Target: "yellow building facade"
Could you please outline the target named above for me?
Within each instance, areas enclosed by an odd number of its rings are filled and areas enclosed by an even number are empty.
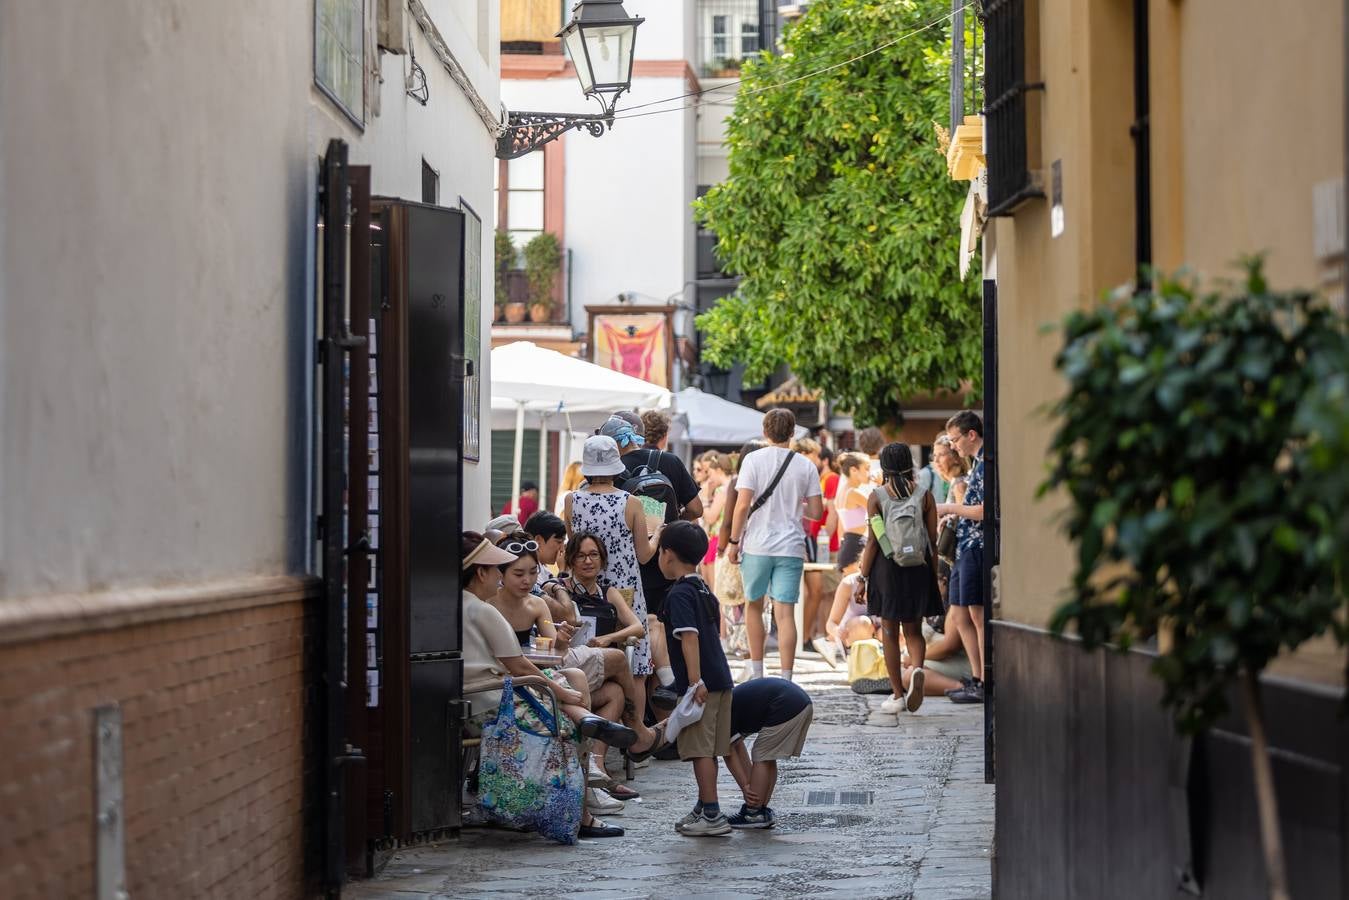
[[[1208,883],[1202,896],[1261,896],[1263,879],[1240,722],[1226,722],[1192,745],[1174,737],[1145,654],[1087,654],[1044,630],[1070,579],[1074,553],[1055,523],[1059,500],[1037,499],[1053,425],[1043,411],[1065,390],[1051,363],[1063,339],[1045,326],[1133,279],[1140,255],[1165,272],[1186,267],[1210,278],[1237,276],[1233,264],[1242,255],[1263,252],[1273,289],[1311,288],[1344,308],[1345,4],[1340,0],[993,0],[984,9],[1018,7],[1028,189],[984,227],[985,277],[996,289],[996,460],[1000,515],[1000,561],[993,638],[993,726],[999,808],[995,895],[1002,897],[1170,897],[1181,872]],[[1335,707],[1344,691],[1345,655],[1327,639],[1277,663],[1267,681],[1267,703],[1298,714],[1271,713],[1275,743],[1289,752],[1276,766],[1295,896],[1345,896],[1346,738]],[[1136,140],[1145,112],[1147,177],[1140,182]],[[1000,48],[993,14],[986,21],[990,73]],[[999,146],[989,117],[985,126],[990,168]],[[1151,246],[1140,252],[1140,215]],[[990,83],[987,105],[999,102]],[[1027,831],[1027,820],[1049,823]],[[1146,109],[1135,108],[1142,88]]]

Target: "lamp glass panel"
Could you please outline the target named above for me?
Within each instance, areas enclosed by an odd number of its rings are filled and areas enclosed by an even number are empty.
[[[628,24],[582,27],[592,67],[594,84],[604,86],[625,85],[629,82],[635,32],[635,26]]]
[[[588,95],[593,91],[594,83],[585,52],[584,39],[581,29],[573,25],[564,34],[564,44],[574,66],[584,94]]]

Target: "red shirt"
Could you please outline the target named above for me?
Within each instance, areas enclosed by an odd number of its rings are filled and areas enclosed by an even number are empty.
[[[805,526],[809,535],[812,540],[817,540],[827,518],[831,503],[836,496],[840,480],[840,475],[831,472],[822,478],[822,488],[824,503],[824,515],[818,520],[805,519]],[[836,528],[830,538],[830,552],[837,552],[839,548],[839,529]]]
[[[519,502],[520,511],[517,518],[523,526],[534,513],[538,511],[538,504],[537,499],[527,496],[522,496]],[[502,511],[504,515],[512,514],[513,510],[513,503],[509,500]]]

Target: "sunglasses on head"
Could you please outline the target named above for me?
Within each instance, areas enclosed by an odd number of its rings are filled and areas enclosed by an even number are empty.
[[[525,552],[538,552],[539,546],[535,540],[530,540],[525,542],[510,542],[500,545],[506,552],[518,555]]]

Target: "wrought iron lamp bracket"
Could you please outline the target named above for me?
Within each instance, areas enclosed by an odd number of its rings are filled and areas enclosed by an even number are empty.
[[[496,158],[508,160],[521,157],[573,129],[588,131],[593,137],[600,137],[612,126],[614,119],[613,113],[597,114],[563,114],[532,112],[510,112],[504,130],[497,142]]]

